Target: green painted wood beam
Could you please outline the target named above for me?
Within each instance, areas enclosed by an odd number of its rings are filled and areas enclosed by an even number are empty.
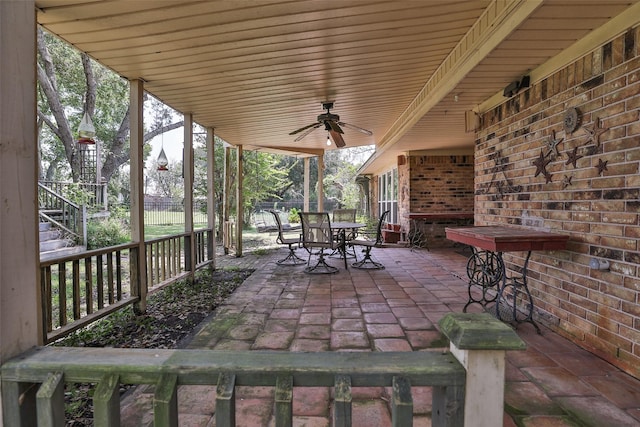
[[[526,349],[526,344],[515,332],[512,328],[487,313],[449,313],[441,319],[439,323],[441,331],[458,349],[471,350],[522,350]]]

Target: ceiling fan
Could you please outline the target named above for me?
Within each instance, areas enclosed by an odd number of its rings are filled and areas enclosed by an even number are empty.
[[[317,116],[317,122],[307,125],[288,134],[293,135],[303,132],[293,141],[295,142],[299,141],[315,130],[323,126],[337,147],[341,148],[346,145],[342,136],[344,132],[341,127],[343,127],[358,131],[371,137],[372,132],[363,128],[340,121],[340,117],[335,114],[331,114],[329,109],[333,109],[334,101],[327,101],[322,103],[322,106],[327,112]],[[330,144],[329,139],[327,144]]]

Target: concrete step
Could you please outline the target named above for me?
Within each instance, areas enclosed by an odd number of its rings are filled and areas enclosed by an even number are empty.
[[[39,238],[41,243],[48,241],[55,240],[59,239],[61,237],[61,233],[60,230],[56,229],[48,229],[50,230],[43,231],[41,230],[39,234]]]
[[[40,252],[54,251],[55,250],[68,247],[73,246],[72,242],[66,239],[55,239],[53,240],[41,241],[39,246],[40,248]]]
[[[67,247],[60,248],[53,250],[40,252],[40,261],[46,261],[52,259],[75,254],[80,253],[86,251],[86,246],[69,246]]]

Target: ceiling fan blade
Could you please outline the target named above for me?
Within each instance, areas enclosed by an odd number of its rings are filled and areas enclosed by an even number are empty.
[[[358,131],[369,136],[373,135],[374,134],[370,131],[365,129],[348,123],[343,122],[339,122],[337,123],[341,126],[347,127],[346,128]]]
[[[328,124],[331,130],[331,131],[343,134],[344,132],[337,123],[331,120],[329,120],[324,123],[327,124]]]
[[[333,130],[330,130],[329,133],[336,146],[336,147],[341,148],[346,146],[346,144],[341,134]]]
[[[294,140],[294,142],[297,142],[301,140],[309,134],[318,128],[323,124],[320,123],[313,124],[315,125],[305,127],[305,128],[298,130],[308,129],[305,131]],[[293,133],[297,133],[299,131],[297,131]]]
[[[316,127],[320,126],[320,124],[316,122],[309,125],[305,126],[290,133],[289,134],[289,135],[293,135],[303,131],[312,127]]]

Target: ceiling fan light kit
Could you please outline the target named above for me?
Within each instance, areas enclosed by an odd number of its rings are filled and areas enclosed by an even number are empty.
[[[366,135],[371,136],[372,132],[363,128],[340,121],[339,115],[330,113],[335,101],[324,101],[321,106],[327,111],[317,116],[317,122],[307,125],[288,134],[293,135],[301,133],[293,142],[298,142],[315,130],[323,126],[328,133],[327,140],[327,145],[331,145],[331,139],[339,149],[340,148],[347,146],[342,136],[343,132],[342,127],[358,131]]]

